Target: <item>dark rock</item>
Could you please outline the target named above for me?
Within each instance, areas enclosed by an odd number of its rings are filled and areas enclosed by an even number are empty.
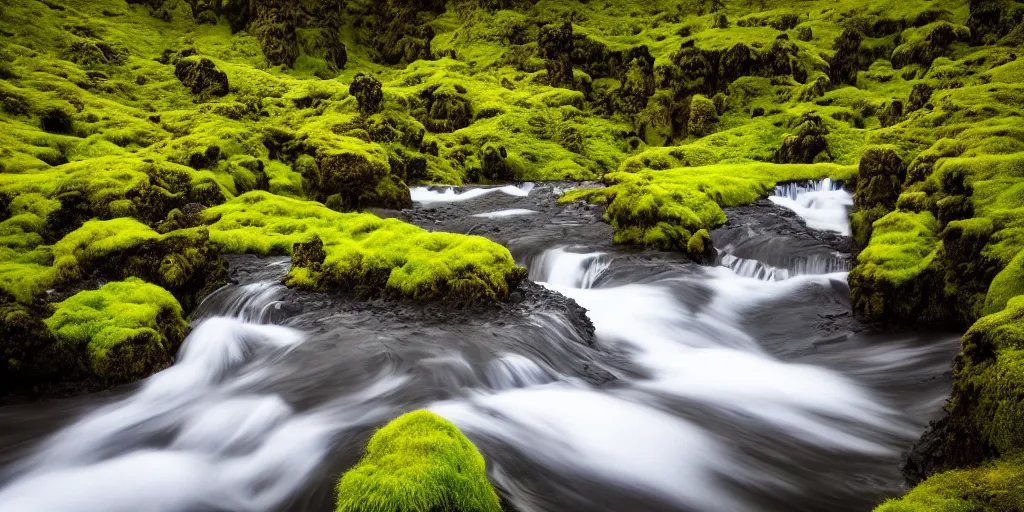
[[[378,79],[369,76],[359,72],[354,78],[349,90],[350,94],[356,97],[359,107],[360,112],[364,115],[370,115],[380,111],[380,105],[383,100],[382,85]]]
[[[229,91],[227,74],[217,68],[211,60],[204,58],[190,57],[179,60],[175,67],[175,77],[195,95],[226,96]]]

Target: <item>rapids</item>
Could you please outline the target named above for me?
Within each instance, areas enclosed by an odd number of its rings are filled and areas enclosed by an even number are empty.
[[[944,333],[871,333],[849,315],[848,256],[842,252],[849,195],[833,182],[780,186],[771,200],[745,210],[729,211],[730,223],[713,234],[722,265],[699,267],[674,254],[615,247],[597,208],[557,204],[556,185],[466,189],[413,189],[416,210],[396,214],[430,228],[483,234],[505,243],[531,276],[510,305],[484,306],[454,312],[442,307],[381,300],[365,302],[286,289],[277,282],[288,269],[288,259],[231,258],[233,283],[210,295],[193,315],[193,329],[173,366],[137,384],[100,394],[0,408],[0,511],[330,511],[336,478],[358,458],[374,428],[407,411],[427,407],[457,424],[479,446],[501,496],[518,511],[865,511],[900,488],[899,457],[938,412],[949,391],[950,362],[958,347],[958,336]]]

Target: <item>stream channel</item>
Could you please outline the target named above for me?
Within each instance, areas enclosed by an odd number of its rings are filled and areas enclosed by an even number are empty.
[[[712,234],[718,253],[716,265],[696,265],[680,254],[615,246],[599,205],[557,203],[558,194],[572,183],[548,183],[486,188],[415,188],[413,210],[376,213],[398,217],[428,229],[481,235],[506,245],[531,276],[502,304],[428,304],[388,299],[368,300],[288,289],[278,283],[289,267],[289,259],[230,256],[232,282],[207,298],[192,317],[193,328],[173,366],[139,383],[98,394],[0,407],[0,511],[331,511],[337,477],[357,461],[374,429],[405,412],[426,407],[455,423],[476,444],[488,462],[488,473],[510,511],[589,511],[866,512],[885,497],[900,493],[899,460],[946,400],[959,337],[952,333],[876,332],[851,316],[846,274],[853,262],[848,217],[853,198],[838,183],[824,182],[780,185],[769,199],[726,211],[730,221]]]

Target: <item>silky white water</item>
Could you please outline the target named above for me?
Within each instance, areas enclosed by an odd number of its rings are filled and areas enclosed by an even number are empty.
[[[492,219],[537,214],[537,211],[525,209],[506,209],[508,210],[503,210],[481,213],[472,215],[472,217],[483,218],[490,218]]]
[[[777,186],[774,192],[769,198],[774,203],[792,210],[805,220],[809,228],[831,231],[850,236],[849,213],[853,205],[853,196],[843,188],[841,183],[826,178],[824,180],[802,184],[792,183]]]
[[[516,197],[527,197],[534,187],[533,183],[528,182],[518,185],[508,185],[500,187],[461,189],[449,187],[438,190],[434,187],[414,187],[410,189],[412,201],[423,204],[467,201],[492,193],[501,193]]]
[[[883,468],[895,469],[900,453],[920,432],[920,419],[941,406],[941,392],[916,394],[911,404],[897,405],[887,387],[887,379],[907,374],[910,385],[928,381],[935,356],[933,345],[868,343],[832,353],[836,338],[805,343],[827,301],[842,300],[846,274],[809,259],[802,271],[722,258],[723,267],[705,267],[626,256],[610,248],[599,252],[552,239],[548,249],[529,252],[529,276],[581,305],[596,331],[592,347],[578,336],[562,310],[538,308],[477,320],[429,321],[398,328],[402,321],[390,311],[352,312],[332,305],[296,321],[302,329],[266,324],[286,320],[295,297],[274,278],[224,287],[197,309],[198,322],[171,367],[73,418],[0,476],[0,511],[273,511],[330,510],[336,477],[360,455],[372,429],[407,411],[427,407],[457,424],[487,458],[490,478],[519,512],[582,510],[590,512],[648,511],[779,512],[792,503],[807,504],[799,510],[860,510],[847,506]]]

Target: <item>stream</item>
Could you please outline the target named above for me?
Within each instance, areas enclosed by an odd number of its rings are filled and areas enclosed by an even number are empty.
[[[289,259],[230,256],[232,282],[208,297],[192,316],[193,328],[173,366],[137,384],[98,394],[0,407],[0,511],[331,511],[337,477],[357,461],[374,430],[404,412],[426,407],[457,424],[487,458],[489,477],[509,506],[519,511],[865,511],[901,490],[900,457],[939,412],[948,394],[959,335],[939,332],[875,332],[851,318],[846,273],[853,263],[847,216],[853,200],[841,184],[827,181],[779,186],[768,200],[726,211],[731,221],[713,233],[719,264],[701,267],[674,253],[615,246],[599,205],[557,203],[558,194],[573,184],[548,183],[486,188],[413,188],[414,210],[378,214],[398,217],[428,229],[483,235],[506,245],[531,276],[504,305],[473,304],[460,308],[385,299],[363,300],[288,289],[277,283],[289,268]]]

